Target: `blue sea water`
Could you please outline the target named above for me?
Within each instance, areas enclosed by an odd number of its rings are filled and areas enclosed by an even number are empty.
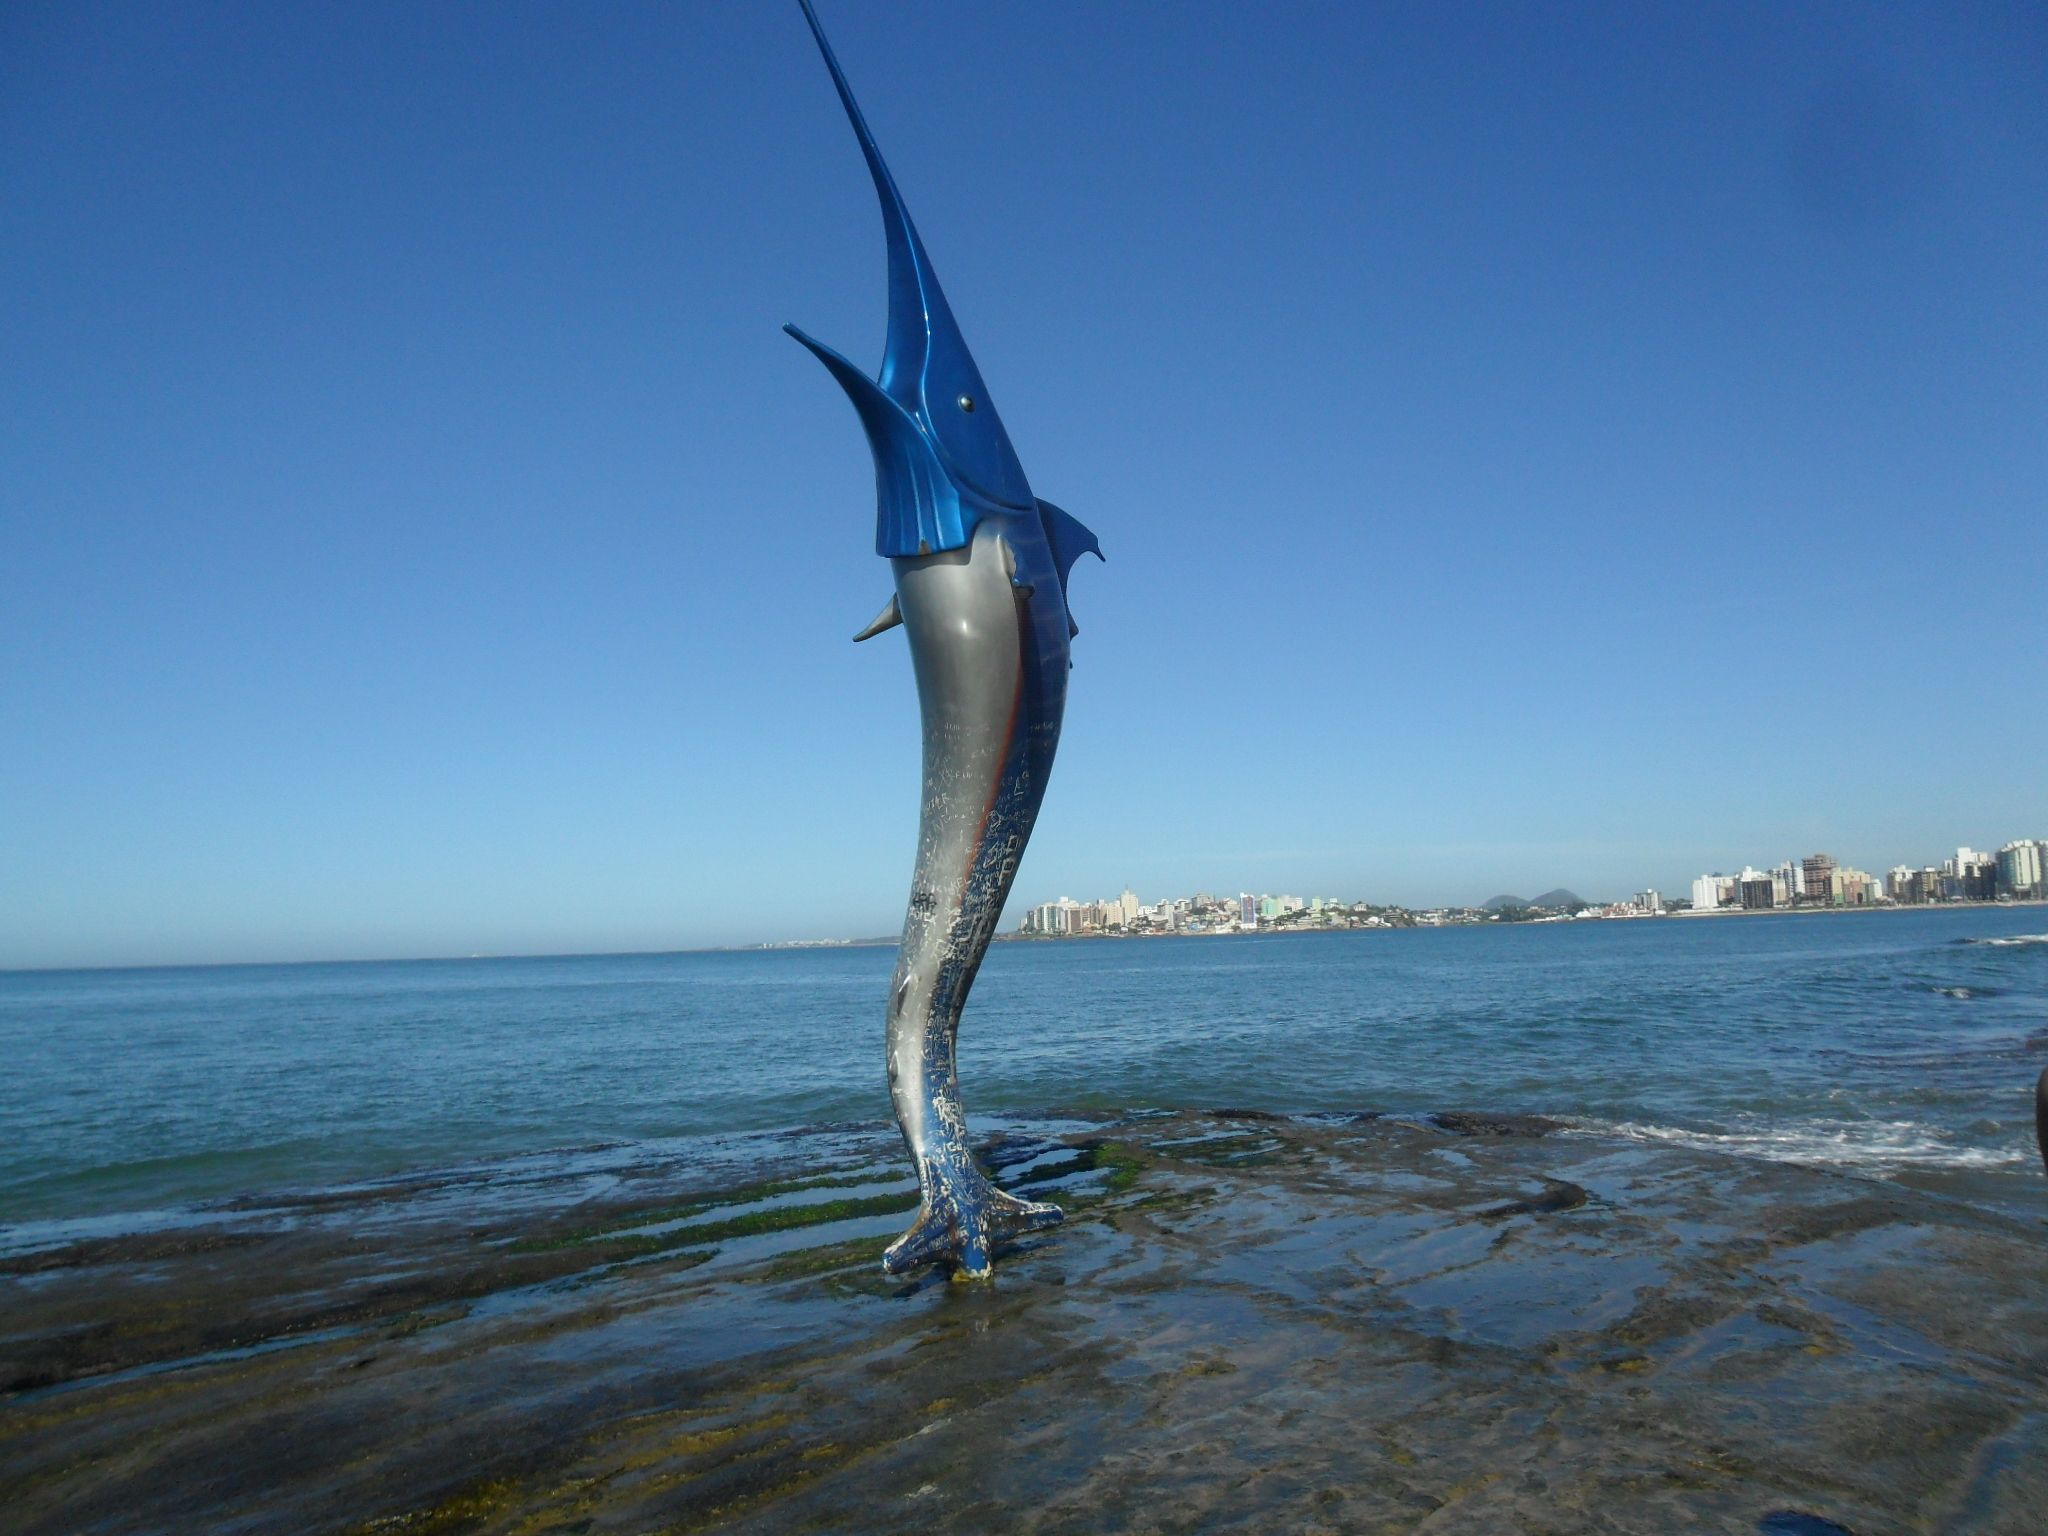
[[[1912,912],[1565,924],[1257,937],[1008,943],[993,946],[962,1027],[961,1082],[975,1114],[1230,1106],[1296,1111],[1473,1109],[1558,1116],[1588,1131],[1836,1167],[2040,1213],[2048,1196],[2033,1138],[2031,1084],[2048,1060],[2048,910],[1971,908]],[[893,950],[877,948],[0,974],[0,1229],[68,1221],[609,1143],[638,1144],[886,1117],[880,1021]]]

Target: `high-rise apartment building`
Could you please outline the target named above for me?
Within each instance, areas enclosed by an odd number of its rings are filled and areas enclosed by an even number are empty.
[[[2048,842],[2034,839],[2022,839],[2001,846],[1996,856],[1996,880],[1999,893],[2019,899],[2039,899],[2048,895]]]
[[[1809,902],[1831,904],[1838,900],[1839,893],[1833,878],[1838,867],[1834,858],[1824,853],[1806,856],[1802,862],[1802,896]]]
[[[1965,847],[1958,847],[1955,857],[1944,861],[1940,873],[1942,898],[1952,901],[1991,900],[1998,892],[1997,857]]]
[[[1027,913],[1023,925],[1023,931],[1049,935],[1066,933],[1067,929],[1067,916],[1065,907],[1061,903],[1055,902],[1032,907]]]
[[[1801,873],[1798,865],[1790,860],[1779,863],[1772,871],[1774,905],[1782,907],[1793,905],[1803,888]]]

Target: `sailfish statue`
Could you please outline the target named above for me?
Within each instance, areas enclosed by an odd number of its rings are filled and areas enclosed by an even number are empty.
[[[872,174],[887,236],[889,309],[884,359],[877,379],[791,325],[784,328],[819,358],[850,397],[873,450],[878,506],[876,552],[891,562],[896,592],[856,641],[902,626],[909,644],[923,719],[923,797],[913,883],[887,1011],[887,1065],[893,1108],[920,1181],[921,1203],[914,1225],[884,1252],[883,1266],[894,1274],[933,1262],[966,1279],[990,1274],[992,1252],[1003,1240],[1060,1222],[1058,1206],[1021,1200],[996,1188],[971,1152],[954,1066],[959,1020],[1039,812],[1061,730],[1074,626],[1065,596],[1069,571],[1083,552],[1101,553],[1095,536],[1066,512],[1035,498],[955,321],[912,221],[809,2],[800,2]]]

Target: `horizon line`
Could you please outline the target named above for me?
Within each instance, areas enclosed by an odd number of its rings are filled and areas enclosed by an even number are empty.
[[[616,959],[793,950],[897,947],[900,938],[878,936],[859,938],[791,939],[650,949],[367,956],[286,959],[122,962],[105,964],[0,966],[0,977],[72,974],[95,974],[152,971],[306,967],[326,965],[457,964],[483,961]],[[1720,914],[1756,917],[1812,915],[1818,913],[1873,911],[1910,912],[1962,911],[2048,906],[2048,897],[1833,908],[1783,908]],[[1477,906],[1456,903],[1417,908],[1398,903],[1375,904],[1410,911],[1484,910]],[[1094,938],[1102,935],[1030,935],[1034,942],[1072,938]],[[1269,932],[1237,933],[1232,937],[1283,937],[1289,934]],[[1157,934],[1147,938],[1209,938],[1215,935]],[[1000,930],[997,939],[1023,938],[1021,930]],[[1288,932],[1322,934],[1324,930],[1301,929]],[[1328,932],[1376,931],[1347,929]]]

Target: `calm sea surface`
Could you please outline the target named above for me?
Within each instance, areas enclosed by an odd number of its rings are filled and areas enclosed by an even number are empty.
[[[1555,1115],[1592,1130],[1855,1169],[2039,1213],[2048,1195],[2033,1142],[2031,1084],[2048,1059],[2048,911],[2039,908],[1624,922],[1317,935],[995,945],[962,1026],[962,1082],[975,1113],[1233,1106],[1302,1111],[1483,1109]],[[698,1137],[886,1117],[880,1021],[893,950],[868,949],[0,974],[0,1226],[170,1209],[195,1201],[606,1143]]]

